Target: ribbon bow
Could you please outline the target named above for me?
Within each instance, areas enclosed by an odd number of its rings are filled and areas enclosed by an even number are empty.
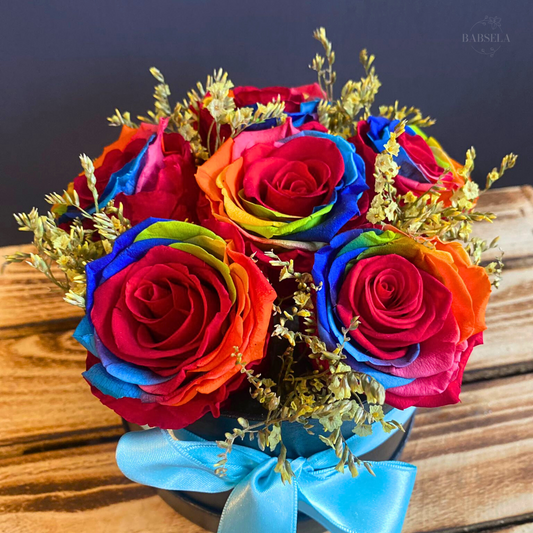
[[[185,430],[175,431],[175,440],[168,432],[156,428],[145,431],[128,433],[120,439],[117,450],[117,463],[122,472],[133,481],[163,489],[215,493],[232,490],[221,517],[218,533],[296,533],[298,509],[324,526],[332,533],[400,533],[415,480],[416,466],[394,461],[371,462],[375,477],[363,468],[355,479],[348,471],[341,475],[334,467],[338,461],[332,448],[309,457],[292,459],[291,464],[295,477],[290,484],[283,484],[280,475],[273,471],[278,459],[257,450],[235,444],[228,460],[226,477],[215,476],[213,465],[219,460],[218,455],[221,451],[215,442],[207,441]],[[361,455],[378,446],[390,437],[378,426],[369,437],[352,437],[347,441],[350,448],[356,455]],[[408,420],[415,408],[402,411],[394,410],[386,416],[403,423]]]

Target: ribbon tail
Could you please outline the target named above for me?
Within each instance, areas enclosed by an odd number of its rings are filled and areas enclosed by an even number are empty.
[[[361,470],[358,477],[353,478],[348,471],[341,475],[333,469],[303,473],[299,480],[300,492],[299,509],[325,527],[332,533],[401,533],[402,528],[414,484],[416,473],[416,467],[407,463],[393,462],[371,462],[375,477],[365,470]]]
[[[287,483],[283,484],[280,475],[274,471],[277,462],[277,458],[272,458],[259,466],[243,479],[233,490],[224,508],[217,533],[296,533],[298,505],[298,488],[297,483],[294,479],[292,484]]]
[[[138,483],[168,490],[184,490],[211,493],[224,492],[232,489],[236,482],[228,478],[221,478],[215,474],[213,466],[217,461],[220,450],[215,443],[189,442],[174,441],[166,431],[155,428],[146,431],[130,432],[122,436],[117,447],[116,456],[118,467],[126,477]],[[250,471],[250,467],[246,465],[237,472],[242,471],[246,473]]]

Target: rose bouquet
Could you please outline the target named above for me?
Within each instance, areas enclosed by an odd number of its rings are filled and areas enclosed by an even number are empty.
[[[87,349],[86,379],[94,395],[131,425],[143,426],[145,430],[126,434],[119,443],[117,461],[124,474],[137,481],[177,492],[215,511],[216,520],[207,525],[220,531],[295,531],[298,518],[302,530],[315,530],[297,510],[333,531],[400,531],[414,481],[414,466],[385,460],[397,457],[416,407],[435,407],[458,402],[464,368],[475,345],[481,344],[491,284],[497,286],[503,265],[500,259],[482,268],[481,253],[494,246],[472,236],[473,222],[494,219],[492,214],[475,211],[480,189],[471,178],[476,151],[469,149],[463,165],[450,158],[436,140],[422,132],[434,122],[415,108],[382,105],[375,115],[370,110],[380,84],[366,50],[359,56],[366,74],[359,82],[348,81],[335,99],[334,53],[323,28],[314,33],[326,52],[312,61],[319,82],[295,88],[234,87],[224,72],[218,71],[172,107],[169,88],[156,68],[155,109],[137,123],[119,110],[109,121],[122,129],[119,138],[94,161],[82,154],[82,171],[61,194],[47,195],[52,210],[44,217],[35,210],[15,216],[22,230],[33,232],[36,253],[17,253],[7,261],[26,261],[46,275],[65,293],[65,300],[86,310],[74,337]],[[486,190],[515,163],[516,156],[510,154],[487,176]]]

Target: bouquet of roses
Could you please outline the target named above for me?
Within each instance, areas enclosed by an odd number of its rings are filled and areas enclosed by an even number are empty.
[[[122,129],[119,138],[94,161],[82,154],[82,171],[61,194],[48,195],[51,212],[15,215],[22,230],[34,232],[35,253],[17,253],[7,261],[26,261],[49,277],[65,294],[65,300],[86,310],[74,337],[88,350],[85,378],[100,401],[131,423],[161,428],[125,436],[119,447],[119,466],[133,479],[164,488],[218,492],[233,489],[219,531],[285,531],[296,515],[278,509],[280,530],[265,516],[260,497],[250,497],[250,476],[263,476],[272,492],[297,486],[299,508],[334,531],[351,531],[353,497],[339,513],[331,495],[328,510],[317,504],[314,486],[327,477],[343,493],[382,482],[378,464],[359,458],[402,428],[415,407],[435,407],[458,402],[464,368],[474,347],[481,343],[491,285],[499,282],[502,260],[480,267],[481,252],[496,245],[471,236],[473,223],[495,217],[475,210],[481,190],[471,178],[476,151],[468,150],[464,165],[453,160],[423,129],[435,122],[415,108],[383,105],[375,115],[370,110],[380,85],[370,56],[363,50],[359,57],[366,75],[358,82],[348,81],[335,99],[334,51],[322,28],[314,34],[325,50],[311,62],[319,82],[295,88],[234,87],[225,72],[216,72],[173,107],[170,103],[170,90],[156,68],[155,109],[137,123],[119,110],[109,121]],[[202,440],[186,429],[209,413],[216,418],[229,409],[242,415],[217,443],[202,441],[204,455],[184,464]],[[291,458],[282,428],[295,423],[325,447],[320,460]],[[397,531],[406,509],[389,503],[379,531]],[[516,162],[512,153],[488,175],[486,189]],[[410,492],[414,475],[411,471],[387,490]],[[145,458],[160,448],[179,455],[180,460]],[[191,488],[183,477],[200,475],[203,488]],[[345,466],[353,476],[364,473],[355,486],[346,481]],[[255,402],[263,407],[261,416],[248,417]],[[311,463],[318,477],[306,481]],[[270,506],[277,500],[262,493]]]

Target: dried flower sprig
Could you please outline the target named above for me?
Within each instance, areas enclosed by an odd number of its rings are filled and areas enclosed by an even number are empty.
[[[273,266],[281,267],[280,280],[291,280],[297,284],[290,307],[284,307],[282,302],[274,305],[274,315],[277,319],[272,336],[286,342],[286,349],[280,357],[280,367],[277,380],[257,374],[243,364],[241,355],[236,348],[236,361],[252,386],[251,395],[268,410],[264,421],[252,424],[244,418],[238,418],[239,427],[226,434],[226,439],[218,443],[223,450],[215,467],[218,475],[225,475],[228,455],[237,439],[257,439],[261,450],[268,448],[273,452],[279,445],[279,452],[276,470],[282,477],[283,482],[290,482],[293,475],[282,438],[282,423],[299,423],[311,435],[315,427],[311,420],[316,420],[326,434],[317,436],[325,443],[334,449],[339,461],[335,468],[342,473],[346,466],[354,477],[358,474],[358,467],[363,466],[373,473],[370,464],[362,461],[351,452],[341,429],[344,422],[349,421],[356,425],[352,432],[358,435],[369,435],[372,431],[372,423],[379,422],[387,433],[397,428],[404,430],[400,423],[384,421],[383,405],[385,397],[383,386],[369,376],[352,370],[344,361],[343,347],[350,331],[358,327],[358,319],[354,318],[349,328],[343,329],[344,341],[330,352],[323,341],[315,335],[316,325],[313,302],[313,293],[322,288],[314,284],[311,274],[295,272],[293,261],[282,261],[275,254],[268,252]]]
[[[333,101],[333,86],[336,80],[336,73],[333,69],[333,65],[335,62],[335,53],[332,48],[332,43],[327,39],[325,27],[321,27],[314,30],[313,37],[324,47],[325,58],[317,53],[310,66],[311,69],[317,72],[319,85],[326,95],[328,100]]]
[[[475,264],[479,264],[483,252],[496,246],[497,238],[490,243],[472,236],[474,222],[486,221],[493,222],[496,217],[493,213],[475,211],[476,205],[480,195],[487,191],[497,179],[503,175],[507,169],[511,168],[515,165],[517,156],[512,153],[504,157],[499,170],[493,169],[487,177],[486,188],[481,191],[478,185],[471,179],[476,153],[473,147],[467,151],[464,165],[456,171],[464,181],[464,185],[456,190],[450,198],[451,207],[445,207],[442,203],[437,202],[434,208],[437,212],[433,219],[433,232],[428,232],[428,236],[436,236],[446,241],[459,240],[466,244],[466,249]],[[499,283],[503,262],[500,260],[494,274],[495,286]],[[422,224],[421,228],[425,229],[426,225]]]
[[[487,273],[491,279],[491,283],[495,288],[499,288],[500,283],[502,279],[502,272],[504,267],[503,256],[504,254],[502,250],[501,253],[496,259],[496,260],[488,264],[485,268]]]
[[[143,122],[156,124],[159,123],[160,119],[169,117],[172,111],[169,99],[170,93],[171,95],[170,89],[164,78],[163,74],[156,67],[151,67],[150,72],[152,75],[158,82],[154,89],[154,111],[147,111],[147,116],[140,116],[137,118]]]
[[[503,176],[506,170],[510,169],[514,167],[518,156],[512,153],[510,153],[503,158],[499,170],[495,167],[487,175],[485,191],[491,188],[492,185]]]
[[[93,194],[95,213],[91,214],[80,206],[79,197],[76,191],[64,191],[63,196],[53,192],[45,197],[47,203],[67,209],[72,208],[76,209],[82,218],[73,219],[68,230],[59,227],[55,216],[50,212],[41,216],[35,207],[29,214],[22,213],[14,215],[21,231],[32,232],[34,236],[33,243],[38,253],[27,253],[19,252],[5,257],[7,263],[19,263],[24,261],[42,273],[64,293],[64,300],[68,303],[85,309],[86,276],[85,268],[88,263],[111,252],[114,240],[132,226],[124,216],[121,205],[117,207],[111,202],[103,207],[99,206],[93,163],[86,155],[81,155],[80,160],[86,176],[88,187]],[[58,279],[53,268],[55,264],[64,277]],[[88,228],[83,225],[83,219],[92,222],[92,228]]]
[[[285,122],[287,116],[284,111],[285,107],[285,103],[281,101],[279,94],[277,98],[265,105],[261,104],[257,104],[255,111],[248,107],[236,109],[226,117],[226,121],[231,127],[231,138],[235,137],[249,126],[262,123],[274,119],[277,121],[277,126]]]
[[[493,169],[487,178],[486,190],[480,192],[479,186],[471,179],[476,153],[472,146],[467,152],[464,165],[456,171],[464,182],[463,186],[455,190],[447,205],[442,200],[442,193],[446,190],[441,180],[418,197],[411,192],[399,196],[394,181],[399,172],[399,167],[394,160],[400,149],[397,139],[404,131],[407,121],[404,117],[392,133],[382,152],[376,156],[374,179],[376,194],[367,213],[367,220],[374,224],[390,224],[417,240],[424,242],[427,246],[432,246],[431,241],[436,238],[446,241],[462,240],[474,264],[480,264],[482,253],[497,246],[498,237],[494,239],[490,244],[482,239],[472,236],[474,222],[486,221],[491,222],[497,217],[493,214],[475,211],[476,204],[481,193],[486,191],[508,169],[515,165],[517,155],[511,154],[504,157],[499,169]],[[492,278],[492,284],[497,288],[501,280],[501,274],[504,266],[503,255],[486,267],[488,273]],[[445,174],[452,169],[445,168]]]
[[[283,123],[286,117],[284,110],[285,105],[279,97],[266,105],[258,104],[255,110],[249,107],[241,108],[236,107],[232,90],[234,86],[224,69],[215,70],[213,75],[208,76],[205,86],[200,82],[187,93],[187,97],[172,108],[169,100],[170,90],[162,73],[157,68],[151,68],[150,72],[158,82],[154,91],[154,111],[148,111],[146,116],[139,116],[138,119],[143,122],[157,124],[161,118],[169,118],[167,130],[180,133],[190,144],[198,163],[206,160],[215,151],[219,148],[226,138],[222,133],[222,126],[229,125],[231,130],[231,137],[234,137],[251,125],[257,124],[270,120],[276,120],[278,125]],[[117,126],[126,125],[130,127],[139,127],[131,119],[130,112],[120,113],[117,109],[114,115],[108,119],[111,125]],[[206,139],[202,140],[200,133],[201,111],[207,108],[213,120]]]
[[[396,139],[404,132],[406,123],[405,120],[399,122],[394,131],[390,133],[390,138],[384,147],[384,151],[376,156],[374,175],[375,181],[375,190],[376,194],[372,200],[370,207],[367,213],[367,220],[374,224],[382,223],[386,220],[393,224],[397,221],[401,213],[400,202],[394,182],[395,179],[399,172],[399,167],[393,158],[398,155],[400,147]]]
[[[435,124],[436,120],[428,116],[424,117],[420,109],[412,106],[408,108],[405,106],[399,108],[399,102],[396,100],[393,106],[379,106],[379,115],[392,120],[405,120],[407,125],[412,126],[416,126],[422,128],[428,127]]]
[[[318,111],[320,122],[332,132],[347,138],[355,134],[358,120],[368,118],[371,113],[371,108],[381,84],[376,74],[373,64],[375,56],[369,55],[364,48],[361,52],[359,58],[366,75],[359,81],[350,80],[342,87],[340,99],[333,100],[333,84],[336,79],[336,74],[332,69],[335,58],[331,43],[326,37],[324,28],[320,28],[315,31],[314,37],[324,46],[329,67],[325,67],[326,59],[317,53],[310,67],[317,72],[319,83],[327,95],[327,99],[319,103]]]
[[[109,125],[118,127],[125,126],[132,128],[138,128],[138,124],[137,124],[131,120],[131,114],[128,112],[121,113],[117,107],[115,110],[115,114],[107,118]]]

